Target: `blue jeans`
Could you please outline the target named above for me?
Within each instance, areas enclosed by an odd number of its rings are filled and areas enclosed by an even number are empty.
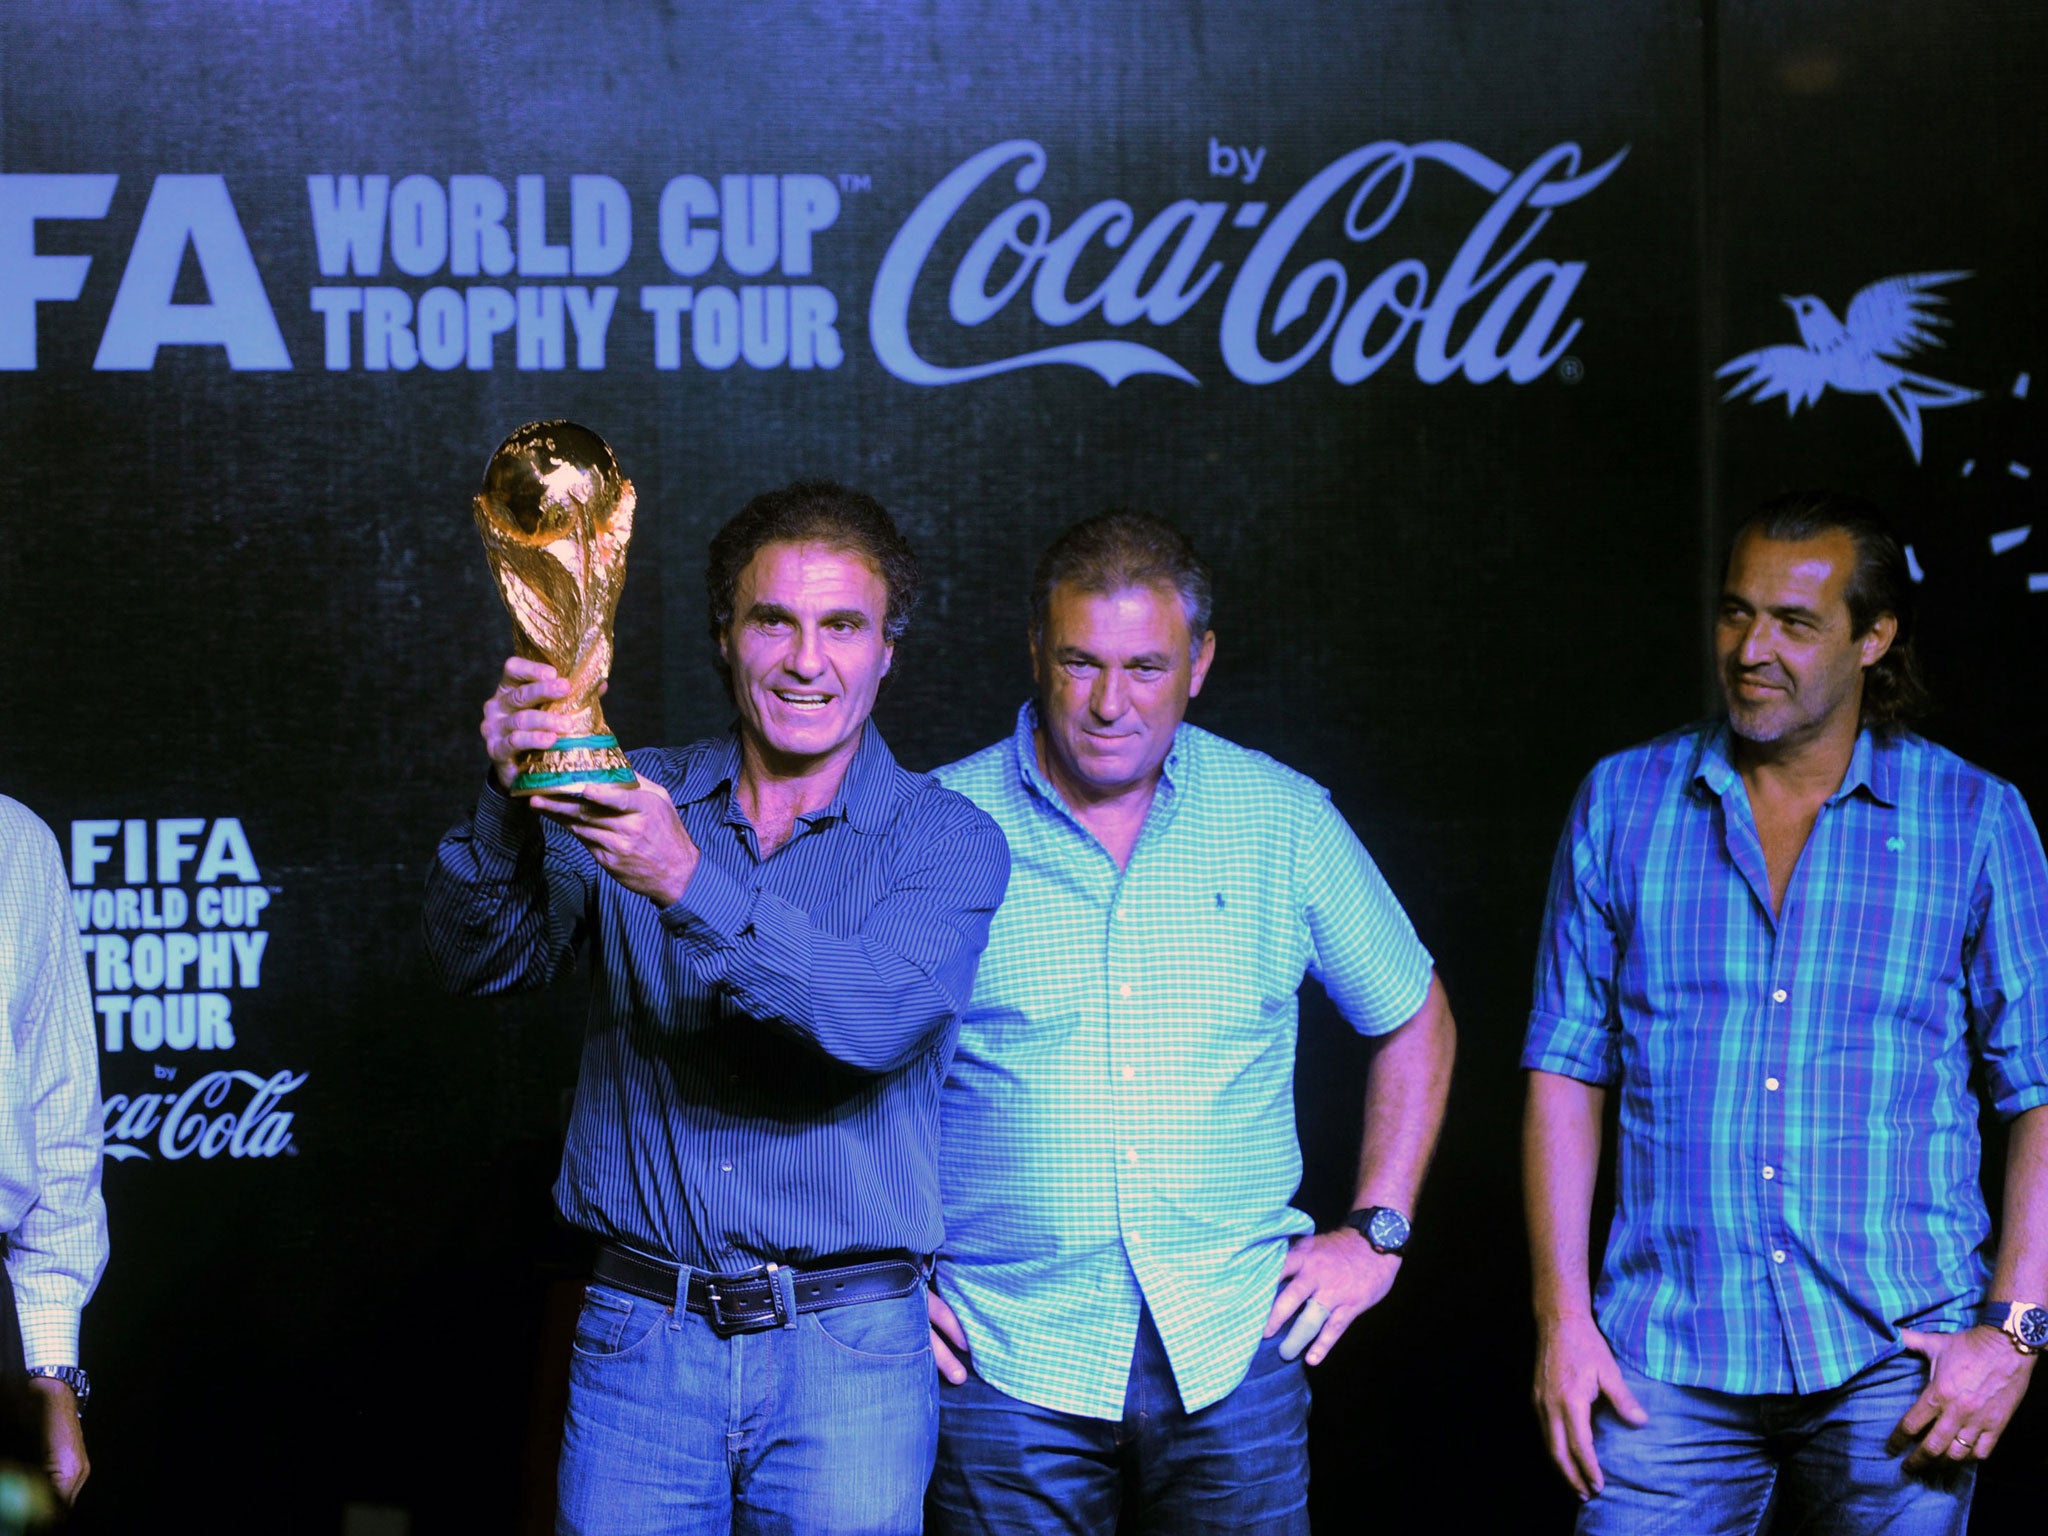
[[[795,1536],[916,1536],[937,1433],[936,1379],[922,1287],[906,1297],[799,1315],[792,1326],[719,1338],[702,1317],[594,1283],[587,1288],[572,1351],[570,1390],[558,1487],[558,1536],[680,1536],[684,1533]]]
[[[1191,1414],[1185,1412],[1163,1347],[1147,1310],[1142,1316],[1121,1420],[1103,1421],[1038,1407],[1008,1396],[971,1374],[962,1386],[942,1385],[939,1453],[926,1506],[927,1528],[938,1536],[1151,1533],[1161,1536],[1305,1536],[1309,1529],[1306,1503],[1308,1387],[1302,1364],[1279,1359],[1276,1340],[1261,1341],[1245,1378],[1227,1398]]]
[[[1602,1406],[1595,1419],[1595,1446],[1606,1488],[1581,1508],[1577,1531],[1587,1536],[1749,1536],[1771,1519],[1772,1528],[1805,1536],[1963,1536],[1975,1477],[1974,1467],[1938,1467],[1925,1475],[1909,1474],[1884,1442],[1927,1382],[1927,1365],[1916,1356],[1900,1354],[1873,1365],[1839,1388],[1815,1393],[1737,1396],[1654,1381],[1623,1364],[1625,1380],[1651,1418],[1643,1428],[1631,1428]]]

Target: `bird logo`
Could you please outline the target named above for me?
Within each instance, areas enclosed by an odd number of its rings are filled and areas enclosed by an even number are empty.
[[[1917,464],[1922,458],[1921,409],[1959,405],[1979,398],[1979,392],[1905,369],[1896,360],[1941,342],[1934,329],[1949,324],[1933,307],[1946,302],[1932,288],[1971,276],[1967,271],[1899,275],[1866,285],[1852,299],[1845,320],[1838,319],[1822,300],[1810,294],[1782,299],[1793,310],[1802,344],[1768,346],[1733,358],[1716,371],[1717,379],[1739,374],[1722,399],[1731,400],[1750,392],[1755,404],[1784,396],[1788,416],[1813,403],[1830,387],[1844,393],[1877,395],[1897,423]]]

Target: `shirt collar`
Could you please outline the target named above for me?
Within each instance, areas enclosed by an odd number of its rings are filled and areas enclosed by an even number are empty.
[[[1027,789],[1034,790],[1053,805],[1064,805],[1063,798],[1038,765],[1036,736],[1039,720],[1036,701],[1028,701],[1019,708],[1012,746],[1020,781]],[[1162,787],[1169,798],[1176,798],[1188,788],[1192,773],[1194,730],[1184,719],[1177,728],[1174,743],[1162,765]]]
[[[829,806],[798,819],[808,824],[840,818],[856,831],[870,834],[885,827],[896,762],[871,719],[863,724],[861,739]],[[685,805],[700,802],[722,791],[732,800],[731,813],[740,815],[735,794],[743,760],[739,729],[736,722],[723,737],[709,743],[684,775],[678,800]]]
[[[1859,731],[1850,762],[1840,785],[1825,801],[1830,807],[1861,789],[1876,802],[1893,808],[1897,803],[1898,760],[1896,744],[1864,728]],[[1693,768],[1693,780],[1720,798],[1740,779],[1732,759],[1731,745],[1732,731],[1725,715],[1701,733]]]
[[[1888,807],[1896,807],[1899,769],[1896,743],[1888,736],[1882,737],[1865,728],[1860,730],[1851,761],[1840,787],[1829,803],[1843,799],[1860,788],[1873,800]]]

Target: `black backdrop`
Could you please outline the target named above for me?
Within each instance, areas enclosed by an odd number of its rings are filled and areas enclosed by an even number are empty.
[[[1330,784],[1435,950],[1464,1032],[1459,1086],[1403,1284],[1317,1376],[1315,1508],[1325,1527],[1562,1529],[1571,1501],[1547,1471],[1524,1403],[1531,1342],[1514,1155],[1518,1043],[1547,858],[1572,787],[1594,758],[1701,711],[1707,607],[1726,513],[1787,484],[1838,483],[1894,506],[1922,565],[1942,738],[2043,798],[2045,545],[2033,540],[2042,413],[2024,375],[2040,364],[2043,16],[2025,5],[1863,3],[909,5],[94,4],[0,10],[0,628],[12,686],[0,779],[73,845],[101,995],[123,1031],[104,1059],[114,1260],[85,1323],[96,1401],[85,1530],[514,1530],[547,1472],[549,1387],[574,1251],[547,1204],[579,1015],[574,990],[492,1007],[438,997],[413,937],[424,860],[478,783],[475,717],[507,635],[465,507],[491,446],[523,419],[568,415],[605,433],[642,495],[608,714],[627,743],[687,740],[724,724],[699,606],[706,537],[751,492],[804,473],[830,473],[877,493],[922,549],[933,584],[878,717],[904,761],[937,765],[1001,733],[1023,689],[1022,577],[1038,547],[1073,516],[1130,501],[1180,517],[1219,566],[1219,663],[1194,717]],[[1838,316],[1866,282],[1949,271],[1947,347],[1917,361],[1982,398],[1926,414],[1918,459],[1875,397],[1830,391],[1809,412],[1720,401],[1717,365],[1799,335],[1780,295],[1818,294]],[[1028,193],[1050,212],[1009,226],[1026,247],[1121,198],[1139,230],[1185,199],[1165,252],[1209,216],[1215,280],[1165,323],[1082,303],[1117,259],[1098,233],[1066,282],[999,297],[1014,250],[975,295],[955,285],[975,237]],[[1311,987],[1298,1082],[1310,1211],[1341,1211],[1355,1145],[1363,1051]],[[265,948],[247,970],[187,954],[149,918],[255,885]],[[1978,1531],[2038,1520],[2048,1411],[2034,1401],[1982,1482]],[[890,247],[956,167],[1018,143],[939,235],[907,298]],[[1346,177],[1283,257],[1262,308],[1249,276],[1293,196],[1344,155],[1391,143]],[[1562,146],[1554,205],[1476,237],[1498,186]],[[1310,345],[1333,303],[1383,305],[1362,345],[1327,336],[1281,378],[1242,376]],[[964,369],[1083,343],[1075,358],[926,383],[894,335],[930,368]],[[617,289],[600,360],[553,305],[601,303]],[[1459,308],[1446,300],[1467,237],[1498,272]],[[351,256],[342,225],[363,193],[394,211]],[[1417,312],[1380,367],[1343,373],[1394,335],[1404,304]],[[432,250],[452,196],[452,252]]]

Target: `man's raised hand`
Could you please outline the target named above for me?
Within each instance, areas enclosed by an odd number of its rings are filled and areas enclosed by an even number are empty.
[[[576,785],[566,792],[542,793],[528,797],[533,808],[556,819],[585,844],[600,867],[621,884],[665,908],[680,899],[701,857],[664,786],[643,778],[634,787],[595,782]]]
[[[549,705],[566,697],[571,687],[550,664],[515,656],[507,658],[495,691],[484,703],[480,729],[492,766],[493,775],[501,790],[509,791],[519,771],[519,757],[522,752],[549,748],[571,728],[567,717],[550,712]]]

